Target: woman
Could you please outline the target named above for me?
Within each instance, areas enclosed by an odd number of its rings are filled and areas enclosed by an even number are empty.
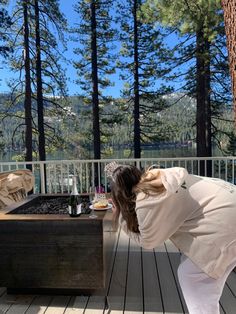
[[[236,266],[236,186],[219,179],[203,177],[188,174],[186,169],[178,167],[166,169],[150,169],[143,173],[134,166],[111,163],[105,169],[107,175],[111,177],[112,198],[116,209],[115,214],[123,230],[139,245],[147,249],[153,249],[169,238],[183,254],[181,259],[181,263],[178,269],[178,276],[182,291],[190,314],[219,314],[219,302],[225,282],[232,269]]]

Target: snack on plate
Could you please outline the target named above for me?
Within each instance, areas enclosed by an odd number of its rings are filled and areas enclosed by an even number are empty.
[[[108,206],[108,202],[105,198],[104,200],[100,200],[96,202],[93,204],[94,208],[106,208]]]

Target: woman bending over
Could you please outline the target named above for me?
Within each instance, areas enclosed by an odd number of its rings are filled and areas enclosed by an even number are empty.
[[[178,277],[183,294],[190,314],[219,314],[219,302],[226,279],[236,264],[236,186],[219,179],[189,175],[186,169],[178,167],[166,169],[150,169],[143,173],[135,166],[112,163],[106,166],[105,171],[111,178],[111,185],[112,197],[115,208],[115,216],[121,227],[127,234],[132,239],[140,246],[146,249],[153,249],[169,238],[182,253],[181,262],[178,269]]]

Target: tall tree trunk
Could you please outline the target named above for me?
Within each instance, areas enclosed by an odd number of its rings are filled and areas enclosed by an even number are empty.
[[[37,102],[38,124],[38,140],[39,160],[41,161],[45,161],[46,159],[45,141],[44,118],[44,104],[43,97],[42,74],[41,51],[40,24],[38,0],[35,0],[35,31],[36,53],[36,73],[37,95]],[[47,190],[47,186],[46,181],[47,183],[46,170],[46,165],[44,165],[44,179],[45,193]]]
[[[93,89],[92,94],[93,116],[93,127],[94,149],[94,159],[101,159],[100,134],[99,112],[99,108],[98,85],[98,79],[97,56],[97,33],[96,29],[97,25],[96,20],[96,4],[95,0],[91,0],[91,6],[90,4],[91,14],[91,32],[92,36],[91,40],[92,66],[92,83]],[[95,186],[97,186],[99,181],[98,178],[98,167],[99,166],[95,165]]]
[[[32,108],[31,90],[31,83],[30,64],[29,43],[29,36],[28,15],[28,5],[27,1],[23,2],[24,25],[24,57],[25,79],[25,99],[24,103],[25,113],[25,123],[26,127],[25,138],[25,147],[26,151],[25,160],[28,161],[32,161],[32,115],[31,110]]]
[[[197,69],[196,78],[196,87],[197,109],[196,116],[197,138],[196,140],[197,144],[197,157],[205,157],[208,155],[207,140],[207,114],[208,106],[207,102],[206,85],[205,50],[205,44],[203,28],[200,28],[196,34],[196,65]],[[204,162],[200,162],[200,174],[204,176],[205,167]]]
[[[229,59],[230,68],[230,72],[232,84],[233,99],[234,105],[234,116],[235,128],[236,126],[236,47],[236,1],[230,0],[222,0],[222,5],[224,12],[224,18],[225,28],[227,39],[227,44]]]
[[[134,158],[140,158],[141,156],[140,132],[140,106],[139,81],[139,74],[138,70],[139,70],[138,49],[138,30],[137,11],[138,5],[137,0],[134,0],[133,8],[134,30],[134,109],[133,113],[134,119]]]
[[[206,156],[211,158],[212,154],[212,120],[211,99],[211,94],[210,96],[211,90],[211,83],[210,62],[210,43],[206,38],[205,41],[205,92],[206,100],[205,98],[206,114],[206,142],[207,152]],[[210,177],[211,175],[212,177],[212,161],[208,159],[207,164],[207,171],[206,175]]]
[[[36,52],[36,73],[37,95],[37,104],[38,122],[39,144],[39,160],[44,161],[46,160],[45,143],[44,119],[44,105],[43,100],[42,83],[41,62],[41,49],[40,32],[39,17],[39,13],[38,0],[35,0],[35,20]]]
[[[197,137],[197,157],[203,157],[207,155],[206,136],[206,106],[205,102],[206,98],[205,91],[205,77],[204,46],[204,42],[203,31],[199,30],[196,35],[196,41],[197,39],[196,48],[196,61],[197,71],[196,84],[197,110],[196,115]]]

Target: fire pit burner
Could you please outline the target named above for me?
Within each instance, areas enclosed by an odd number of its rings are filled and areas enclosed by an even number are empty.
[[[28,203],[25,207],[24,205],[17,208],[16,208],[8,213],[9,214],[55,214],[68,215],[68,204],[69,196],[65,196],[63,197],[59,197],[49,198],[41,197],[37,198],[37,202],[32,202]],[[82,213],[88,213],[90,212],[89,205],[89,199],[87,196],[83,196],[82,201],[83,201],[82,206]]]

